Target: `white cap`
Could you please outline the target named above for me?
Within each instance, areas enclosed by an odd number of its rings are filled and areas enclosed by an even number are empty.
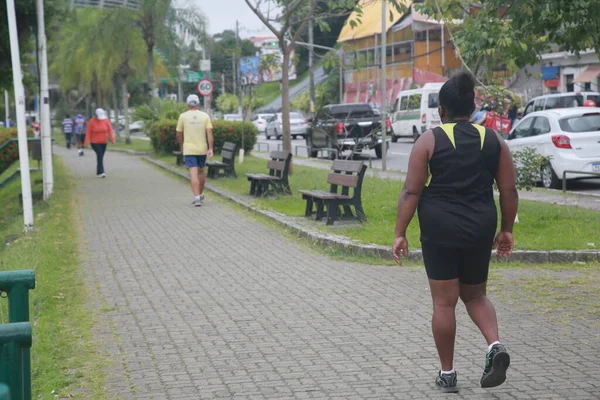
[[[98,120],[103,120],[107,118],[106,116],[106,112],[101,108],[97,108],[95,111],[95,114]]]
[[[187,105],[191,107],[195,107],[199,105],[200,103],[199,97],[197,95],[193,94],[192,94],[188,96],[186,101]]]

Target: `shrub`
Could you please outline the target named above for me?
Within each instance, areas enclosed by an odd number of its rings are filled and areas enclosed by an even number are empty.
[[[242,123],[241,121],[227,121],[219,120],[213,122],[214,143],[215,151],[218,153],[225,142],[230,142],[235,143],[238,149],[241,147],[242,139],[241,135]],[[244,148],[246,153],[253,149],[258,136],[258,129],[250,122],[247,121],[243,123],[244,125]]]
[[[517,177],[517,185],[520,190],[524,190],[531,191],[533,187],[535,187],[540,178],[542,168],[550,162],[551,158],[549,157],[538,154],[534,148],[527,147],[522,150],[513,153],[513,159],[515,166]]]
[[[177,120],[161,120],[150,125],[149,134],[152,146],[156,152],[166,152],[170,153],[179,150],[179,146],[176,139],[176,130]],[[236,144],[239,148],[241,145],[241,135],[242,121],[225,121],[219,120],[213,122],[214,146],[216,154],[219,152],[225,142],[231,142]],[[254,147],[258,134],[257,128],[250,122],[246,121],[244,127],[244,144],[246,153]]]
[[[154,122],[164,120],[177,120],[180,114],[184,112],[188,109],[186,103],[180,103],[169,100],[152,99],[150,103],[141,105],[136,108],[135,115],[135,119],[143,121],[146,127],[152,125]]]
[[[9,166],[19,158],[18,146],[18,142],[13,142],[6,147],[0,151],[0,174],[6,170]],[[0,127],[0,147],[6,142],[11,139],[17,138],[18,136],[16,128],[8,128]],[[32,131],[28,129],[27,132],[28,137],[32,137],[33,135]]]
[[[150,125],[148,136],[149,135],[153,149],[157,152],[166,152],[170,153],[174,151],[179,151],[181,146],[177,143],[176,132],[177,120],[170,119],[166,120],[162,120],[154,122]]]

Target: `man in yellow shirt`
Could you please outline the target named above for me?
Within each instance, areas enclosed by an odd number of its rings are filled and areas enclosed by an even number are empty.
[[[185,164],[189,171],[190,175],[190,182],[194,197],[192,205],[198,207],[202,206],[204,201],[204,196],[203,192],[206,180],[204,169],[207,158],[212,158],[213,154],[213,146],[214,140],[211,121],[209,115],[203,112],[198,109],[200,102],[197,95],[189,95],[186,101],[189,110],[181,114],[176,127],[178,144],[180,144],[184,158]]]

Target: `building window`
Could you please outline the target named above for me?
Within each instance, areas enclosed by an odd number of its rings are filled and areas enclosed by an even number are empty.
[[[573,84],[574,79],[574,75],[572,74],[567,74],[566,76],[565,74],[566,86],[566,91],[569,92],[573,92],[574,90],[574,82]]]
[[[592,91],[591,84],[591,82],[588,82],[584,83],[584,91]]]

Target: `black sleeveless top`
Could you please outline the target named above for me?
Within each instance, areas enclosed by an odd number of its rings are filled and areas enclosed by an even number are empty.
[[[489,244],[493,242],[497,226],[497,212],[493,194],[493,186],[499,164],[501,146],[498,137],[494,131],[485,127],[461,121],[434,128],[435,148],[429,163],[429,179],[422,193],[418,208],[418,215],[421,232],[421,241],[449,247],[466,248]]]

